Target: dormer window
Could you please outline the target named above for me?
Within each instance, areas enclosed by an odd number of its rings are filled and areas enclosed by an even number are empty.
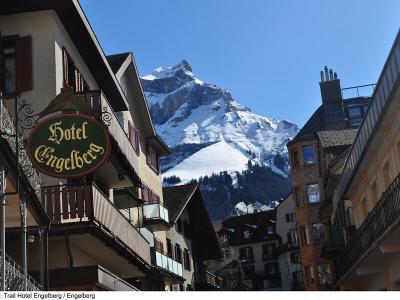
[[[251,237],[251,233],[250,230],[245,230],[243,233],[243,235],[245,239],[249,239]]]

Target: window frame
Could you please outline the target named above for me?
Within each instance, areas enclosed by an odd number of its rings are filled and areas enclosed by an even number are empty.
[[[311,145],[304,145],[301,147],[302,151],[302,160],[303,166],[310,166],[315,165],[317,161],[317,157],[316,148],[314,144],[309,144]],[[313,161],[311,162],[306,162],[305,159],[305,154],[304,150],[308,148],[311,148],[313,157]]]

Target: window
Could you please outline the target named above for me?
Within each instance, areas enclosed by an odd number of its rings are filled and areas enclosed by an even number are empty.
[[[318,276],[319,284],[324,285],[328,284],[332,284],[332,276],[329,264],[319,264],[318,267]]]
[[[175,247],[175,260],[181,263],[182,263],[182,251],[179,244],[176,244]]]
[[[146,203],[160,203],[160,197],[156,194],[149,188],[146,185],[142,184],[143,185],[142,188],[141,199]]]
[[[128,121],[128,137],[130,142],[134,149],[136,154],[139,155],[140,153],[140,146],[139,135],[139,131],[136,127],[135,129],[134,126],[132,122]]]
[[[319,223],[314,223],[316,224],[312,224],[313,238],[313,242],[317,244],[319,244],[323,239],[323,224]]]
[[[275,275],[279,274],[279,267],[278,263],[274,262],[272,263],[267,263],[264,265],[265,273],[268,275]]]
[[[363,198],[361,202],[361,206],[364,217],[365,219],[368,213],[368,209],[366,201],[366,198]]]
[[[305,277],[307,286],[311,286],[315,284],[315,276],[313,267],[305,266],[304,269]]]
[[[262,248],[263,250],[263,258],[264,260],[269,259],[275,258],[277,254],[276,251],[276,245],[272,243],[267,243],[269,244],[264,244]]]
[[[306,165],[314,164],[316,162],[315,157],[314,147],[312,146],[303,146],[302,148],[303,160],[303,164]]]
[[[166,240],[167,248],[167,255],[170,257],[174,256],[173,255],[173,248],[171,240],[167,238]]]
[[[360,119],[362,117],[362,113],[361,108],[360,106],[352,106],[354,107],[349,107],[348,110],[348,114],[350,119]]]
[[[290,255],[290,262],[293,264],[300,264],[300,257],[299,252],[291,252]]]
[[[292,273],[292,281],[294,286],[298,286],[297,287],[302,285],[303,283],[303,279],[302,272],[300,271],[295,271],[293,272]]]
[[[291,245],[296,246],[298,242],[297,238],[297,234],[296,231],[292,231],[287,233],[287,243]]]
[[[155,249],[159,250],[160,252],[164,252],[164,246],[162,242],[160,240],[156,239],[155,238],[154,245]]]
[[[227,261],[231,259],[231,253],[230,249],[227,249],[223,250],[223,258],[226,262]]]
[[[251,237],[251,233],[250,230],[246,230],[243,232],[243,236],[245,239],[249,239]]]
[[[31,90],[33,81],[32,76],[32,44],[30,36],[21,37],[15,36],[7,36],[1,38],[2,48],[4,63],[4,71],[5,73],[0,84],[4,96],[18,94],[24,91]]]
[[[189,253],[188,249],[184,249],[183,255],[184,261],[184,268],[189,271],[191,270],[190,254]]]
[[[251,261],[254,260],[253,248],[251,247],[243,247],[239,249],[239,260],[247,261]]]
[[[292,156],[293,166],[296,168],[300,167],[299,166],[299,158],[298,151],[294,151],[292,152]]]
[[[191,231],[189,223],[187,220],[184,220],[183,223],[183,232],[185,237],[189,239],[191,238]]]
[[[159,171],[159,158],[155,150],[150,146],[148,146],[147,149],[147,162],[154,170]]]
[[[243,271],[246,277],[251,277],[255,275],[255,266],[253,265],[247,265],[243,266]]]
[[[371,186],[371,194],[373,202],[376,203],[378,202],[379,198],[378,194],[376,181],[374,181]]]
[[[320,202],[320,198],[319,185],[317,184],[307,185],[308,197],[309,204],[310,203],[318,203]]]
[[[384,166],[383,169],[383,179],[384,177],[385,190],[390,184],[389,162],[387,161]]]
[[[182,234],[182,221],[179,217],[175,224],[175,227],[177,232]]]
[[[308,231],[306,227],[302,226],[299,227],[302,240],[302,244],[304,245],[308,245],[310,243]]]
[[[286,219],[286,223],[295,222],[295,218],[294,213],[288,213],[286,214],[285,215]]]
[[[267,234],[270,235],[274,233],[274,227],[272,225],[268,225],[267,228]]]

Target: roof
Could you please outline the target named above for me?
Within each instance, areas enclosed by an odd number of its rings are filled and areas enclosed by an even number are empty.
[[[173,186],[163,188],[163,194],[164,202],[169,212],[170,222],[175,223],[185,208],[186,208],[188,212],[191,231],[191,239],[193,254],[196,259],[201,261],[209,259],[216,259],[222,257],[220,246],[206,207],[200,190],[197,184],[185,184],[187,185]]]
[[[260,212],[238,216],[233,217],[223,221],[223,226],[218,233],[228,233],[229,237],[229,244],[234,245],[238,245],[247,244],[279,239],[280,238],[278,234],[276,234],[276,209],[272,210]],[[244,231],[249,230],[251,234],[250,238],[244,238]],[[272,225],[273,233],[269,234],[267,229]]]
[[[107,56],[107,59],[116,77],[120,82],[122,76],[126,76],[126,80],[131,86],[133,88],[134,94],[139,96],[132,99],[127,99],[134,101],[129,103],[129,108],[134,109],[138,111],[138,115],[142,116],[149,126],[145,126],[149,129],[148,136],[148,141],[151,146],[155,148],[159,155],[164,156],[170,155],[172,152],[168,146],[156,132],[149,110],[143,90],[134,58],[133,54],[130,51],[125,53],[115,54]]]
[[[313,114],[303,127],[301,129],[298,133],[288,144],[289,144],[302,140],[310,139],[315,137],[315,133],[319,131],[325,130],[325,127],[324,112],[322,104]]]
[[[164,202],[168,209],[170,222],[175,223],[179,217],[181,213],[192,196],[197,188],[197,184],[187,184],[185,185],[166,187],[163,188],[163,194]]]
[[[320,131],[317,133],[321,144],[322,148],[327,148],[341,146],[347,146],[352,144],[357,133],[358,129],[349,129],[347,130],[336,130],[324,131]]]
[[[118,54],[110,55],[107,56],[107,59],[113,72],[116,73],[120,68],[124,62],[128,57],[130,54],[130,52],[125,52],[127,53],[122,53]]]
[[[324,106],[322,105],[317,108],[317,109],[306,123],[301,129],[295,137],[287,144],[288,146],[295,142],[317,138],[316,133],[320,131],[326,131],[325,119]],[[368,104],[371,98],[369,97],[357,97],[351,98],[343,99],[343,106],[347,108],[348,107],[356,105],[364,105]]]

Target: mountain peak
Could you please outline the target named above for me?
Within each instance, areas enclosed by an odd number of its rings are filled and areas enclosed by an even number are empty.
[[[185,70],[189,72],[192,72],[192,69],[190,65],[186,59],[182,59],[179,63],[172,67],[172,69],[181,69]]]

